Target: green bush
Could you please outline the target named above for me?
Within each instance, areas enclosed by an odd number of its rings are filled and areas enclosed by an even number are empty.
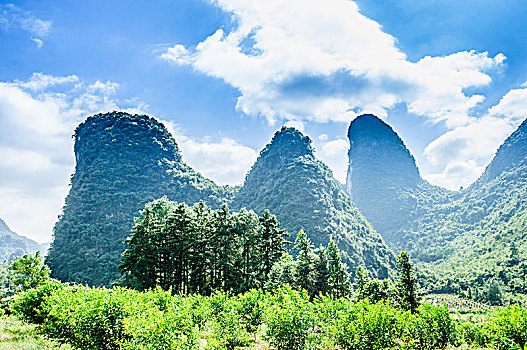
[[[243,294],[236,296],[236,312],[240,315],[242,324],[243,324],[246,331],[253,334],[256,333],[263,321],[263,311],[264,313],[263,301],[265,297],[265,293],[260,290],[253,289]]]
[[[510,305],[502,309],[495,309],[489,322],[489,329],[493,336],[492,343],[493,347],[499,350],[506,349],[524,349],[527,342],[527,310],[519,305]]]
[[[42,324],[48,316],[49,308],[45,301],[47,297],[51,295],[59,289],[63,288],[63,285],[57,281],[49,279],[47,283],[43,284],[36,288],[27,290],[14,296],[10,306],[12,312],[24,320],[31,323]]]
[[[462,323],[459,327],[459,332],[465,342],[469,345],[475,345],[483,348],[488,346],[491,342],[492,337],[488,329],[488,325],[482,325],[471,323]]]
[[[313,311],[313,304],[309,302],[309,297],[306,291],[297,291],[288,286],[276,290],[273,294],[267,294],[265,309],[263,319],[267,327],[266,332],[266,337],[270,342],[274,346],[280,350],[285,349],[290,350],[305,349],[309,342],[315,322]]]
[[[445,349],[449,344],[453,344],[457,337],[456,327],[454,322],[450,315],[449,311],[446,305],[440,306],[435,306],[425,303],[418,308],[417,313],[411,317],[406,318],[406,321],[400,321],[400,327],[404,328],[403,341],[407,349],[427,350],[436,349]]]
[[[332,343],[340,348],[345,349],[363,350],[370,349],[384,349],[397,347],[397,341],[400,337],[401,331],[398,326],[398,315],[406,312],[393,308],[385,300],[372,305],[366,298],[356,303],[346,299],[340,299],[332,303],[327,304],[331,311],[325,313],[327,318],[322,324],[322,331],[329,339]]]
[[[240,306],[236,297],[232,297],[225,293],[219,292],[214,294],[210,297],[211,313],[212,316],[209,325],[212,331],[212,335],[207,344],[209,349],[233,349],[238,346],[245,346],[249,344],[251,338],[243,321],[243,316],[238,312]]]
[[[50,307],[49,315],[43,326],[43,330],[52,337],[64,340],[79,348],[86,349],[118,349],[118,342],[125,338],[122,321],[128,314],[124,311],[127,302],[134,300],[135,292],[119,288],[112,289],[80,287],[59,289],[47,299]]]
[[[194,323],[192,305],[183,298],[174,298],[162,311],[156,304],[154,300],[144,300],[141,306],[142,312],[137,312],[129,316],[123,320],[123,331],[126,336],[123,341],[119,342],[122,349],[152,350],[163,349],[182,349],[187,350],[199,348],[199,327]]]

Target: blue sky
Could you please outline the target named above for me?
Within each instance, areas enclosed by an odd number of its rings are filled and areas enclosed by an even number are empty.
[[[283,124],[294,125],[312,138],[319,157],[329,165],[340,182],[345,180],[348,144],[345,136],[350,121],[360,113],[373,113],[386,120],[400,134],[416,158],[422,175],[434,184],[454,189],[468,185],[480,175],[503,140],[527,117],[527,5],[522,1],[411,1],[333,0],[245,1],[241,0],[113,1],[0,1],[0,177],[0,215],[14,230],[41,242],[50,240],[52,227],[63,203],[74,162],[71,135],[75,126],[90,114],[115,109],[146,113],[163,120],[174,134],[182,150],[183,158],[192,166],[220,184],[240,184],[260,150]]]

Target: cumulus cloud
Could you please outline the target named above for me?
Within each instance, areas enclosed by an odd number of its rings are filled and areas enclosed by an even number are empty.
[[[0,174],[0,195],[2,199],[0,203],[0,217],[5,218],[15,231],[28,235],[39,241],[50,241],[51,231],[67,192],[68,181],[74,165],[72,133],[78,123],[82,121],[86,116],[100,112],[122,109],[132,112],[141,112],[146,106],[137,100],[121,101],[116,98],[115,94],[118,87],[117,83],[97,81],[93,83],[84,82],[74,75],[59,77],[36,73],[27,81],[0,82],[0,160]]]
[[[34,16],[31,12],[22,9],[13,4],[0,4],[0,28],[7,30],[11,30],[17,28],[19,28],[27,32],[32,35],[31,39],[36,43],[38,47],[42,47],[43,43],[42,39],[48,35],[51,29],[52,22],[47,20],[43,20]]]
[[[347,164],[349,145],[349,141],[346,139],[337,139],[328,141],[328,137],[326,134],[322,134],[315,141],[315,145],[318,150],[317,156],[332,169],[334,177],[342,183],[345,183],[347,168]]]
[[[221,185],[242,185],[246,174],[257,159],[259,152],[247,146],[240,144],[231,138],[225,137],[219,141],[212,141],[210,137],[198,138],[188,136],[180,125],[170,121],[162,120],[162,122],[169,131],[175,138],[182,154],[183,160],[194,169],[206,177]]]
[[[425,57],[416,62],[410,62],[402,51],[397,48],[395,37],[383,32],[378,23],[362,15],[354,2],[346,0],[328,0],[322,6],[315,2],[310,3],[300,0],[255,2],[235,0],[215,0],[214,4],[231,14],[237,25],[230,33],[220,29],[194,47],[185,47],[178,44],[164,52],[161,57],[177,64],[186,64],[205,74],[222,79],[240,92],[236,108],[247,114],[264,116],[271,124],[288,120],[325,122],[332,121],[350,122],[358,113],[369,112],[385,117],[389,109],[398,103],[406,103],[411,112],[428,117],[434,122],[444,121],[452,127],[469,123],[469,110],[484,100],[483,96],[469,94],[465,88],[486,85],[492,80],[488,72],[500,66],[506,57],[502,53],[494,57],[473,51],[464,51],[441,57]]]
[[[489,113],[491,116],[508,118],[510,119],[522,121],[523,119],[527,118],[527,87],[522,89],[515,89],[511,90],[500,100],[498,104],[489,109]]]
[[[497,149],[504,141],[520,124],[521,120],[511,117],[498,117],[490,113],[480,118],[472,118],[467,125],[457,127],[445,133],[430,143],[424,150],[424,155],[431,164],[442,168],[441,172],[423,175],[429,180],[437,185],[452,189],[457,189],[461,186],[466,187],[479,177],[493,157]],[[498,110],[501,102],[490,110]]]

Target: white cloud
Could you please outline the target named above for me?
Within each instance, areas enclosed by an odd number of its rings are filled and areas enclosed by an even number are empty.
[[[520,121],[509,118],[498,118],[491,115],[487,115],[479,119],[471,119],[468,125],[458,127],[445,133],[433,141],[425,148],[424,155],[431,164],[442,168],[441,172],[432,174],[424,174],[425,178],[435,184],[452,189],[458,189],[460,185],[466,187],[482,174],[486,166],[492,159],[497,149],[504,141],[518,126]]]
[[[145,106],[137,101],[119,101],[115,96],[118,85],[111,82],[101,82],[89,83],[82,81],[75,75],[59,77],[35,73],[28,81],[0,82],[0,160],[0,174],[0,195],[2,199],[0,203],[0,217],[6,220],[14,231],[26,235],[41,242],[50,240],[52,227],[62,206],[67,192],[69,177],[73,169],[74,163],[72,134],[75,128],[86,116],[101,112],[110,111],[128,105],[128,112],[140,111]]]
[[[221,79],[240,91],[237,108],[246,114],[263,116],[272,124],[278,121],[313,121],[322,122],[335,121],[350,122],[358,113],[372,112],[382,117],[397,103],[406,103],[410,111],[428,117],[434,122],[445,121],[449,127],[468,124],[470,109],[482,101],[484,97],[467,93],[465,88],[486,85],[492,80],[488,72],[502,64],[506,56],[499,54],[492,59],[487,53],[464,51],[441,57],[426,57],[416,62],[408,61],[405,54],[397,48],[395,38],[383,31],[378,23],[362,15],[354,2],[346,0],[328,0],[323,4],[299,0],[281,1],[266,1],[218,0],[213,3],[232,15],[238,27],[227,34],[221,28],[191,49],[178,44],[168,50],[160,57],[178,64],[189,64],[197,71]]]
[[[32,37],[31,40],[35,42],[40,49],[43,45],[43,41],[41,39],[34,37]]]
[[[346,139],[337,139],[328,141],[327,135],[324,134],[319,136],[316,142],[316,148],[319,150],[317,156],[332,169],[335,178],[342,183],[345,183],[347,168],[347,164],[349,145],[349,141]]]
[[[527,118],[527,88],[522,89],[515,89],[511,90],[501,99],[497,105],[490,108],[489,113],[490,115],[498,117],[501,116],[503,117],[521,121]]]
[[[162,120],[163,123],[175,138],[181,151],[183,159],[187,164],[204,176],[212,180],[221,185],[239,185],[243,183],[246,174],[257,159],[259,152],[247,146],[239,144],[235,140],[225,137],[218,142],[211,141],[210,138],[196,138],[190,137],[184,133],[181,127],[175,123]]]
[[[22,9],[13,4],[0,4],[0,29],[9,30],[16,28],[20,28],[26,31],[32,35],[31,40],[35,42],[38,47],[42,47],[43,43],[42,39],[48,35],[51,29],[52,23],[51,21],[43,20],[34,16],[31,12]]]

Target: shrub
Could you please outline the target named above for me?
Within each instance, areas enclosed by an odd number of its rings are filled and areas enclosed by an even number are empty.
[[[491,342],[492,337],[488,331],[488,327],[485,325],[479,325],[471,323],[461,323],[459,329],[459,331],[465,342],[470,345],[476,345],[483,348],[488,346]]]
[[[212,316],[210,324],[212,331],[212,338],[208,340],[208,349],[233,349],[238,346],[244,346],[248,344],[250,340],[250,336],[246,329],[242,316],[238,311],[240,306],[236,297],[230,297],[227,293],[218,292],[210,297],[211,313]]]
[[[355,303],[349,300],[341,299],[328,305],[333,312],[333,316],[326,319],[322,324],[322,330],[334,344],[343,349],[358,349],[356,350],[394,348],[401,333],[397,323],[399,313],[406,313],[402,311],[394,308],[384,301],[372,304],[366,299]],[[326,312],[326,315],[331,315],[331,313]]]
[[[49,279],[47,283],[43,284],[36,288],[30,289],[15,296],[14,297],[11,304],[11,311],[26,321],[31,323],[42,324],[48,316],[49,310],[49,306],[45,303],[46,298],[58,290],[62,288],[62,284],[57,281]]]
[[[119,340],[125,339],[122,322],[127,315],[124,309],[127,302],[132,301],[137,293],[119,288],[114,289],[78,287],[59,289],[47,298],[50,308],[48,319],[43,325],[43,330],[52,337],[67,341],[76,347],[84,349],[117,349]]]
[[[286,349],[291,350],[304,349],[309,341],[309,337],[314,325],[314,317],[312,311],[313,306],[309,301],[309,297],[306,291],[297,291],[288,286],[275,290],[275,294],[267,294],[265,309],[263,316],[264,321],[267,327],[266,333],[266,337],[272,345],[277,347],[279,350]]]
[[[510,305],[503,309],[495,309],[489,322],[489,331],[494,335],[492,343],[497,350],[505,349],[524,349],[527,342],[527,310],[519,305]]]
[[[455,324],[449,313],[448,309],[446,305],[440,306],[435,306],[425,303],[418,308],[417,313],[411,317],[406,316],[406,321],[400,320],[400,324],[404,330],[403,341],[404,339],[405,348],[410,349],[426,350],[437,349],[444,349],[456,340],[456,329]]]
[[[187,350],[199,348],[199,330],[198,326],[194,324],[193,315],[192,304],[187,302],[184,298],[175,298],[162,311],[158,306],[157,308],[154,300],[145,300],[141,308],[144,311],[134,313],[123,320],[123,330],[126,335],[123,341],[119,342],[122,349],[152,350],[163,349],[182,349]]]
[[[236,312],[240,315],[242,323],[245,329],[249,333],[256,333],[256,332],[263,321],[263,311],[264,313],[263,301],[265,294],[260,290],[253,289],[243,294],[238,295],[236,298]]]

